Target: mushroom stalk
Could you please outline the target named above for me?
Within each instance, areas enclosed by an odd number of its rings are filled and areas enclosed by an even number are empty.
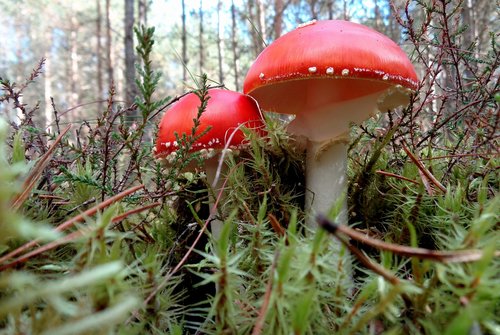
[[[207,181],[207,185],[211,186],[211,190],[209,190],[208,200],[209,210],[210,211],[209,218],[212,220],[210,224],[211,232],[215,240],[218,240],[221,234],[223,222],[217,218],[217,208],[215,205],[216,200],[221,189],[223,185],[222,171],[226,165],[222,164],[221,169],[219,176],[217,176],[217,172],[219,168],[219,159],[218,155],[216,156],[205,160],[205,170]]]
[[[308,227],[316,227],[315,220],[316,215],[320,213],[326,216],[339,198],[343,203],[340,211],[335,219],[340,224],[347,224],[347,202],[346,198],[347,186],[347,151],[348,137],[343,137],[333,142],[322,142],[308,141],[307,147],[306,170],[306,212],[308,216],[306,220]]]

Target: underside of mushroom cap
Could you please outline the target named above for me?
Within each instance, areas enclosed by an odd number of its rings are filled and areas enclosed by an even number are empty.
[[[283,106],[278,110],[271,108],[267,110],[296,115],[289,127],[290,132],[297,135],[302,135],[313,141],[319,142],[334,139],[345,134],[351,124],[360,124],[380,111],[384,111],[408,104],[411,90],[399,85],[394,86],[383,83],[374,83],[367,80],[354,79],[334,80],[328,80],[319,78],[305,80],[298,80],[272,85],[268,87],[254,91],[253,96],[259,101],[272,100],[272,106]],[[346,100],[347,95],[352,96]]]

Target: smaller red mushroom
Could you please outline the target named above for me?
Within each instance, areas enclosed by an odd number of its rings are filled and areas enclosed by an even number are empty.
[[[216,192],[221,188],[219,180],[216,176],[222,151],[237,152],[244,147],[247,143],[242,127],[255,131],[260,135],[265,135],[263,118],[257,103],[252,97],[237,92],[220,89],[209,89],[207,106],[199,119],[200,123],[196,130],[195,137],[204,134],[195,141],[190,149],[190,152],[199,152],[204,160],[204,167],[208,182]],[[183,134],[191,135],[194,124],[194,120],[197,116],[201,102],[199,97],[194,93],[190,93],[181,98],[166,111],[161,120],[154,150],[156,158],[163,159],[169,165],[175,160],[180,145],[177,140],[182,138]],[[221,222],[214,219],[211,226],[213,235],[217,238],[220,234]],[[214,209],[212,198],[209,202],[211,214]]]

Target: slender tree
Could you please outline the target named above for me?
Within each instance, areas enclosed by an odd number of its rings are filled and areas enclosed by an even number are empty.
[[[256,0],[257,10],[257,14],[259,33],[260,31],[260,41],[261,49],[265,46],[263,45],[267,39],[266,11],[264,2],[261,0]]]
[[[97,60],[96,65],[97,87],[96,85],[97,93],[96,91],[97,105],[98,112],[102,111],[103,105],[102,101],[103,91],[103,80],[102,71],[103,67],[102,46],[102,26],[101,28],[102,17],[101,0],[96,0],[97,15],[96,22],[96,56]]]
[[[44,77],[44,87],[45,115],[45,125],[48,131],[52,131],[51,126],[53,119],[52,115],[53,113],[51,104],[52,90],[52,80],[53,82],[52,73],[52,57],[51,53],[53,37],[51,28],[45,31],[45,37],[46,41],[49,41],[45,56]]]
[[[147,26],[148,20],[148,15],[147,17],[148,12],[148,8],[149,0],[139,0],[138,3],[138,23],[139,21],[141,25]]]
[[[79,56],[78,51],[78,43],[77,39],[79,27],[79,23],[76,14],[76,10],[71,10],[69,16],[70,14],[70,30],[68,43],[70,52],[69,63],[68,69],[69,69],[70,86],[69,107],[74,107],[78,104],[79,96],[78,92],[79,92],[78,86],[80,82],[79,62],[78,60]]]
[[[182,22],[181,43],[182,41],[182,60],[183,70],[182,79],[185,84],[187,80],[187,65],[188,61],[187,50],[187,41],[186,20],[186,11],[185,0],[181,0],[182,12],[181,16]]]
[[[333,18],[334,1],[335,0],[328,0],[327,2],[328,18],[330,20],[334,19]]]
[[[348,20],[350,19],[348,9],[348,0],[343,0],[343,18],[344,20]]]
[[[200,0],[199,3],[199,41],[198,39],[199,44],[199,48],[198,52],[199,56],[199,73],[201,74],[203,73],[204,63],[204,45],[203,41],[204,37],[204,31],[203,10],[203,0]]]
[[[282,0],[275,0],[274,3],[274,11],[275,13],[273,26],[274,28],[274,37],[275,39],[281,36],[282,32],[283,20],[284,5],[284,1]]]
[[[393,0],[387,0],[388,4],[389,12],[389,35],[394,41],[398,43],[401,39],[401,31],[400,26],[397,21],[397,20],[394,19],[395,13],[397,10],[396,8],[393,4]]]
[[[374,10],[375,18],[374,27],[375,29],[380,31],[381,28],[383,23],[382,20],[382,16],[380,6],[378,0],[374,0]]]
[[[231,2],[231,42],[233,66],[234,82],[235,90],[239,91],[239,54],[238,49],[237,30],[236,7],[233,0]]]
[[[134,13],[134,0],[125,0],[125,10],[124,25],[125,29],[124,33],[125,73],[124,72],[126,95],[125,99],[127,105],[130,105],[134,100],[137,93],[135,81],[135,62],[134,43],[133,39]]]
[[[108,78],[108,84],[111,85],[114,81],[113,61],[112,58],[112,39],[111,28],[110,5],[110,0],[106,0],[105,8],[106,16],[106,66]]]
[[[318,13],[316,8],[317,2],[317,0],[309,0],[310,14],[310,19],[318,19]]]
[[[218,75],[219,83],[223,84],[224,80],[223,65],[224,50],[223,52],[222,26],[221,19],[222,1],[220,0],[218,1],[217,10],[217,38],[218,70]]]
[[[262,50],[262,44],[260,34],[258,18],[256,14],[255,5],[255,0],[247,0],[247,22],[248,20],[252,44],[253,56],[254,59]]]

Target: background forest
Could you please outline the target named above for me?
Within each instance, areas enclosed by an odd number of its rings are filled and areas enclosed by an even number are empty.
[[[0,34],[1,38],[0,61],[0,74],[19,83],[34,65],[44,58],[43,75],[33,84],[34,89],[24,94],[24,103],[40,102],[40,110],[34,118],[39,126],[53,124],[54,118],[51,97],[58,108],[62,123],[92,119],[102,108],[112,81],[116,87],[116,99],[129,106],[138,92],[135,82],[135,64],[138,59],[134,49],[138,42],[134,40],[133,26],[147,25],[156,27],[155,49],[151,56],[153,67],[162,73],[162,78],[156,92],[160,97],[180,95],[195,84],[191,78],[205,72],[210,80],[234,90],[241,90],[243,80],[251,63],[266,45],[301,23],[316,19],[344,19],[366,24],[387,35],[410,53],[414,47],[393,15],[404,15],[405,0],[346,0],[310,1],[282,0],[218,1],[214,0],[156,1],[138,0],[116,1],[110,0],[78,1],[24,0],[15,1],[1,0]],[[460,27],[469,27],[460,34],[458,43],[466,48],[474,43],[474,56],[485,54],[491,41],[490,32],[499,32],[498,2],[483,0],[445,1],[450,8],[460,4],[460,12],[453,16],[453,24],[460,22]],[[414,1],[408,5],[409,14],[416,22],[425,20],[425,6],[437,6],[442,1]],[[453,68],[443,67],[439,80],[450,84],[454,79]],[[429,42],[439,30],[430,21],[426,35]],[[424,77],[426,66],[420,62],[414,62],[420,79]],[[431,61],[438,51],[427,47],[426,61]]]
[[[488,0],[107,0],[71,1],[58,0],[0,0],[0,334],[495,334],[500,334],[499,124],[500,84],[500,2]],[[178,157],[168,169],[152,157],[153,143],[161,115],[180,95],[193,90],[204,102],[209,87],[222,86],[240,92],[247,71],[258,54],[278,37],[309,20],[344,19],[368,25],[391,38],[409,55],[420,81],[409,106],[388,111],[350,130],[348,181],[349,228],[335,226],[338,204],[318,222],[324,229],[304,225],[304,148],[286,132],[286,119],[266,114],[266,139],[249,134],[250,150],[239,157],[227,157],[224,193],[217,193],[207,184],[200,157],[189,152],[195,136],[184,137]],[[214,239],[209,231],[209,199],[216,199],[218,217],[225,223],[220,238]],[[186,169],[192,161],[200,165],[194,170]]]

